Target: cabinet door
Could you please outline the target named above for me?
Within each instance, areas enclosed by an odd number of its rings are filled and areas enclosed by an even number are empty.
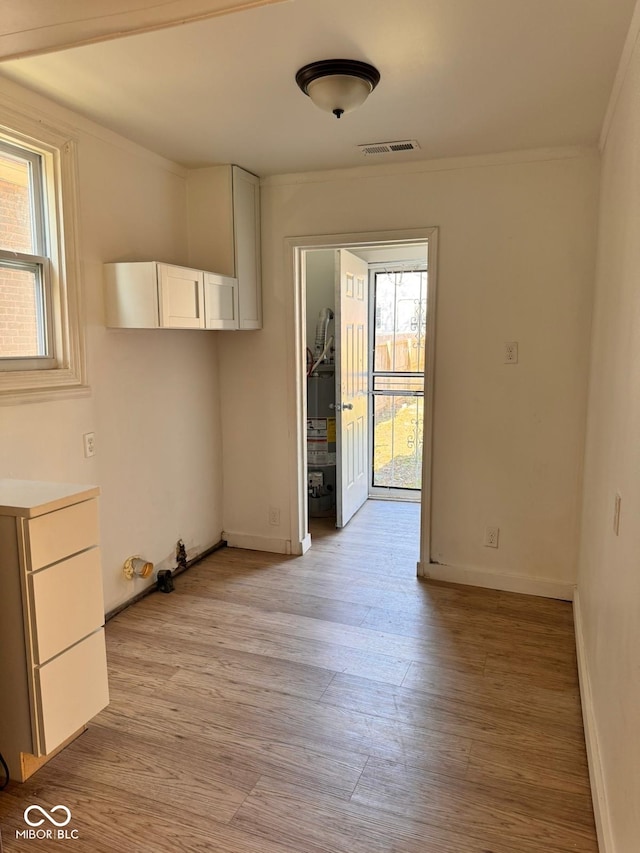
[[[238,280],[239,296],[239,329],[262,329],[261,269],[260,254],[260,213],[259,178],[235,166],[233,166],[233,204],[235,251],[235,274]]]
[[[164,328],[181,328],[194,329],[205,328],[203,273],[195,270],[163,264],[158,264],[158,280],[160,315],[160,326]]]
[[[234,278],[205,272],[204,277],[206,325],[206,329],[231,330],[238,329],[238,280]]]

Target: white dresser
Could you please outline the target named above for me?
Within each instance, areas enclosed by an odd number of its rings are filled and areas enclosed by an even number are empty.
[[[11,777],[23,781],[82,728],[86,723],[109,703],[104,630],[104,611],[99,542],[97,487],[19,480],[0,480],[0,750],[9,766]]]

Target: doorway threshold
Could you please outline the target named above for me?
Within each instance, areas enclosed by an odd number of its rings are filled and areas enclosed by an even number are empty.
[[[394,490],[394,493],[388,492],[370,492],[368,498],[370,500],[392,501],[410,503],[421,503],[421,491],[413,490]]]

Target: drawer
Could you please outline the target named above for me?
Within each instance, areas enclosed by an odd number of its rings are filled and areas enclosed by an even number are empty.
[[[104,628],[46,664],[35,669],[35,699],[37,714],[40,754],[48,754],[84,725],[105,707],[109,702]]]
[[[35,664],[42,664],[98,629],[104,624],[104,614],[102,576],[99,551],[96,547],[28,576],[28,582],[31,601],[32,635],[34,646]]]
[[[98,544],[99,538],[97,500],[89,500],[31,519],[27,520],[28,558],[28,569],[36,570]]]

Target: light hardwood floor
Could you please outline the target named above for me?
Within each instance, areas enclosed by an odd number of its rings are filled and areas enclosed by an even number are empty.
[[[336,534],[326,522],[316,523],[313,549],[301,559],[224,548],[179,577],[173,595],[153,594],[107,624],[112,702],[81,737],[28,782],[0,794],[0,818],[5,852],[73,849],[85,853],[175,853],[179,851],[234,853],[597,853],[582,728],[570,604],[562,602],[416,580],[418,505],[369,501],[345,531]],[[15,830],[26,828],[21,815],[30,803],[69,806],[78,841],[15,840]]]

